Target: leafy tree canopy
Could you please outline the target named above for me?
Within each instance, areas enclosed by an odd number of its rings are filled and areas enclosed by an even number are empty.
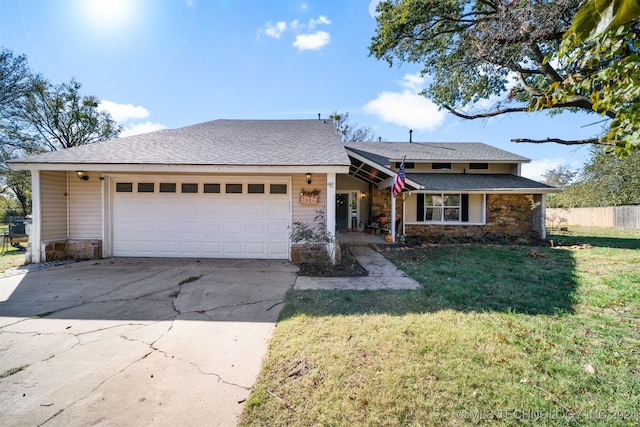
[[[370,54],[393,65],[395,61],[423,64],[422,74],[431,76],[431,83],[421,93],[457,116],[469,119],[495,116],[500,114],[541,110],[556,112],[565,110],[595,112],[603,115],[611,124],[614,134],[580,140],[564,140],[552,138],[541,141],[526,139],[513,139],[519,142],[556,142],[566,144],[597,143],[627,147],[629,138],[619,136],[630,130],[621,115],[627,114],[623,107],[637,103],[637,96],[630,101],[611,101],[621,91],[640,86],[637,75],[639,45],[636,20],[606,32],[619,31],[618,38],[612,41],[600,55],[589,60],[561,58],[562,37],[573,25],[573,18],[580,9],[581,0],[529,0],[515,2],[511,0],[388,0],[378,5],[377,29],[369,48]],[[607,70],[624,60],[620,69],[613,71],[615,75],[631,74],[629,83],[614,80],[609,83],[614,93],[602,93],[601,79],[608,79]],[[501,99],[488,111],[472,115],[464,110],[469,106],[486,99]],[[563,84],[576,76],[582,76],[580,89],[573,89]],[[579,56],[587,46],[579,42],[569,50]],[[602,2],[635,2],[639,0],[596,0]],[[610,25],[622,21],[610,20]],[[586,76],[594,76],[586,83]]]
[[[357,124],[359,123],[351,123],[350,121],[348,112],[340,113],[334,110],[329,117],[336,125],[336,127],[341,136],[343,142],[353,142],[372,141],[375,137],[375,133],[371,127],[362,127]]]
[[[563,193],[549,195],[548,202],[548,207],[598,207],[640,204],[640,150],[634,150],[629,155],[618,158],[607,153],[604,147],[594,147],[590,159],[578,174],[575,180],[565,187]]]
[[[99,100],[93,96],[88,96],[80,94],[81,84],[73,79],[68,83],[54,85],[30,70],[25,55],[16,56],[8,49],[0,48],[0,193],[12,192],[20,203],[25,216],[30,209],[31,188],[28,172],[22,171],[13,171],[8,168],[6,161],[27,155],[70,148],[116,137],[121,130],[108,113],[98,111]]]
[[[573,181],[577,174],[577,172],[572,170],[566,165],[560,165],[558,167],[546,170],[542,177],[541,182],[562,189],[566,188]]]

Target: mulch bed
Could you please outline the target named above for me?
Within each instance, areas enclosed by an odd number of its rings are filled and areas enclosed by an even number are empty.
[[[368,274],[367,270],[362,267],[349,251],[348,247],[342,247],[342,262],[338,265],[304,263],[300,264],[298,275],[300,276],[323,277],[356,277],[367,276]]]

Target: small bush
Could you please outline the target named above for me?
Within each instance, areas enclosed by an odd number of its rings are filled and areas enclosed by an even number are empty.
[[[326,226],[325,213],[321,210],[317,210],[313,225],[300,222],[293,222],[290,238],[293,243],[303,243],[305,249],[309,255],[309,262],[320,267],[328,267],[333,265],[334,253],[335,249],[334,245],[335,241],[334,235],[327,230]]]

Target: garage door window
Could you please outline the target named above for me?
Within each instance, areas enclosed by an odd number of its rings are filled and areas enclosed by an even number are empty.
[[[192,183],[184,183],[182,184],[181,185],[181,189],[182,193],[198,193],[198,184]]]
[[[220,184],[206,183],[203,186],[203,192],[206,193],[219,193],[221,192],[220,188]]]
[[[160,186],[159,191],[162,193],[175,193],[176,191],[176,184],[174,183],[160,183]]]
[[[228,194],[242,194],[243,189],[242,188],[242,184],[226,184],[225,191]]]
[[[252,183],[248,184],[248,193],[251,194],[264,194],[265,190],[264,188],[264,184],[250,184]]]
[[[138,183],[138,193],[152,193],[155,191],[155,187],[154,183]]]
[[[287,194],[287,184],[270,184],[270,194]]]
[[[133,187],[132,183],[116,183],[116,192],[126,192],[130,193],[133,191]]]

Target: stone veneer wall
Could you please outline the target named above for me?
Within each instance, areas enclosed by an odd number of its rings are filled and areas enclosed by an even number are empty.
[[[85,260],[98,259],[102,258],[102,240],[63,240],[61,241],[51,241],[43,243],[43,247],[45,256],[45,261],[53,261],[63,259]]]
[[[519,194],[488,194],[486,204],[486,225],[445,225],[441,224],[427,225],[406,225],[406,235],[417,237],[442,237],[446,236],[456,238],[491,237],[495,238],[508,237],[539,237],[539,233],[535,232],[532,225],[532,203],[531,196]]]
[[[372,190],[372,219],[377,219],[382,213],[389,221],[391,217],[391,189],[379,189],[374,186]],[[396,218],[402,218],[402,200],[399,195],[396,201]]]

